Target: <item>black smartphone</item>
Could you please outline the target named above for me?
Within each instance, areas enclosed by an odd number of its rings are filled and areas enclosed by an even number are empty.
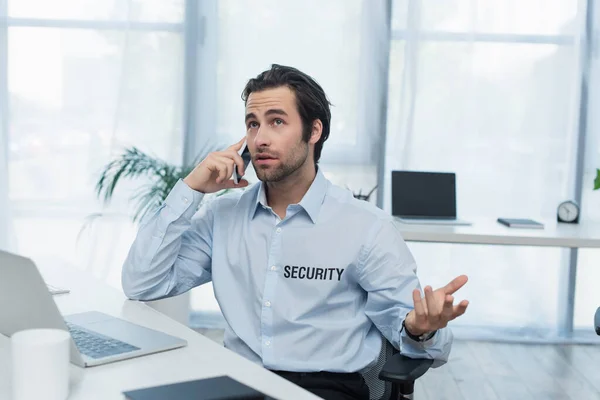
[[[239,153],[243,160],[244,164],[244,171],[245,171],[249,164],[251,160],[251,157],[250,152],[246,143],[245,141]],[[238,184],[240,181],[242,177],[238,173],[237,168],[237,164],[234,164],[234,168],[233,177],[235,183]]]

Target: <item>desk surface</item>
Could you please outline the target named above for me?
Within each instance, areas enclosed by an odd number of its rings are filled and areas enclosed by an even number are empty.
[[[539,219],[535,219],[545,225],[543,229],[509,228],[497,222],[495,218],[481,219],[472,219],[464,218],[474,224],[467,226],[427,225],[407,224],[396,220],[397,225],[406,241],[475,244],[504,245],[539,246],[545,246],[579,248],[600,248],[600,223],[586,222],[578,224],[565,224]]]
[[[150,386],[223,375],[228,375],[275,398],[282,399],[317,399],[319,398],[227,349],[142,303],[127,300],[121,292],[94,280],[81,270],[70,270],[65,274],[65,269],[39,265],[41,272],[49,283],[70,288],[72,293],[54,296],[62,315],[91,310],[96,310],[125,319],[138,324],[186,339],[189,343],[186,347],[165,352],[90,368],[81,368],[71,364],[70,400],[81,399],[124,399],[123,391]],[[10,340],[0,334],[0,399],[10,399]]]

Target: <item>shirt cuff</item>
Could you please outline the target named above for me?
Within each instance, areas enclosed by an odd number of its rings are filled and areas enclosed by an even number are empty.
[[[197,211],[199,205],[204,197],[203,193],[194,190],[187,185],[183,180],[179,179],[165,200],[165,205],[172,209],[175,214],[186,218],[187,219],[191,219]]]
[[[449,327],[444,327],[446,328],[439,329],[432,338],[424,342],[417,342],[404,335],[402,331],[402,337],[401,352],[406,356],[412,358],[428,358],[433,360],[432,368],[436,368],[446,363],[448,360],[453,340],[453,336]]]

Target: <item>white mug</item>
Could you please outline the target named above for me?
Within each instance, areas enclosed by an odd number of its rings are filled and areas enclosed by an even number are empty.
[[[54,400],[65,400],[69,395],[70,337],[69,331],[57,329],[30,329],[17,332],[11,336],[12,370],[12,391],[14,400],[31,400],[35,399]]]

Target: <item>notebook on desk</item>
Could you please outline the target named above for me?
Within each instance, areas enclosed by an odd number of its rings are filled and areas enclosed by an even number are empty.
[[[46,285],[49,291],[52,295],[65,294],[71,293],[70,292],[70,290],[66,288],[60,287],[59,287],[46,283]]]
[[[240,382],[228,376],[219,376],[217,377],[181,382],[129,391],[123,393],[128,400],[162,400],[166,399],[189,400],[264,400],[271,399],[264,394],[243,384]]]
[[[515,228],[543,229],[544,225],[536,221],[530,219],[518,218],[498,218],[498,222],[508,227]]]

